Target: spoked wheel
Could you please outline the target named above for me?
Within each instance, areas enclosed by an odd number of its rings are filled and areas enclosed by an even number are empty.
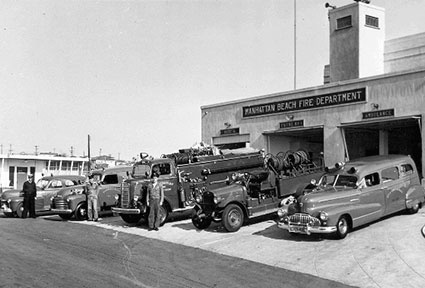
[[[338,221],[337,224],[337,229],[336,234],[339,239],[342,239],[346,237],[349,231],[350,227],[349,223],[346,216],[341,216]]]
[[[82,203],[78,205],[75,211],[75,219],[78,221],[86,220],[87,218],[87,205],[86,203]]]
[[[238,231],[243,224],[244,222],[244,215],[242,210],[239,206],[234,204],[229,204],[225,209],[223,213],[222,219],[222,223],[225,228],[228,232],[234,232]]]

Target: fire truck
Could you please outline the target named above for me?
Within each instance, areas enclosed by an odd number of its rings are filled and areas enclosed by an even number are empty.
[[[274,213],[278,210],[281,200],[290,195],[296,195],[304,192],[319,179],[324,172],[322,163],[315,163],[306,151],[300,150],[295,152],[289,151],[285,153],[280,152],[276,156],[269,154],[265,155],[265,165],[256,169],[242,173],[232,173],[223,179],[221,183],[226,183],[226,185],[214,186],[215,183],[220,183],[219,181],[210,182],[210,186],[195,187],[193,192],[196,204],[192,218],[192,222],[197,229],[205,229],[209,227],[212,222],[221,222],[223,227],[229,232],[234,232],[239,230],[246,220],[252,218]]]
[[[164,186],[164,201],[160,209],[160,213],[161,225],[165,223],[170,213],[186,211],[193,208],[195,203],[192,194],[195,185],[205,185],[205,179],[213,182],[221,179],[230,172],[249,171],[264,166],[264,155],[263,151],[258,151],[240,154],[230,153],[219,155],[205,155],[199,154],[195,155],[190,152],[176,153],[167,155],[163,155],[159,158],[151,158],[145,153],[141,153],[141,160],[135,163],[130,177],[121,184],[121,189],[120,194],[116,195],[117,203],[116,207],[111,208],[113,212],[119,214],[124,221],[128,223],[138,223],[142,218],[146,219],[149,213],[146,203],[146,197],[148,185],[154,172],[160,175],[158,181]]]

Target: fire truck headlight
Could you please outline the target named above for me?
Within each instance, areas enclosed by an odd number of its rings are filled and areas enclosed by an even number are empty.
[[[195,201],[199,203],[202,202],[203,198],[202,194],[197,194],[195,200]]]
[[[133,198],[136,203],[139,199],[139,196],[134,196],[134,198]]]

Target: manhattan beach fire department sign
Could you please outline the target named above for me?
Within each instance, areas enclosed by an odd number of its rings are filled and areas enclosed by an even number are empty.
[[[318,108],[347,104],[351,104],[366,101],[366,88],[360,88],[358,89],[343,91],[336,93],[327,94],[287,100],[255,105],[247,106],[243,106],[243,117],[249,117],[273,114],[294,111]]]

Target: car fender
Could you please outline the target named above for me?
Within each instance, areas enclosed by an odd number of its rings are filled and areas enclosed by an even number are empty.
[[[69,195],[66,199],[66,200],[68,203],[69,209],[72,209],[70,210],[75,211],[77,207],[80,203],[88,201],[87,200],[87,198],[85,194],[78,194],[76,195]]]
[[[351,219],[352,221],[353,216],[351,215],[355,214],[352,212],[357,208],[353,205],[342,205],[344,206],[330,207],[326,208],[319,211],[319,214],[323,211],[327,213],[328,215],[327,226],[336,226],[337,223],[339,219],[342,215],[348,215]],[[319,215],[315,215],[318,219]]]
[[[12,211],[16,211],[17,210],[17,206],[21,203],[23,203],[24,199],[23,197],[12,197],[7,200],[10,200],[9,206]]]
[[[409,189],[406,193],[406,208],[411,208],[418,203],[424,203],[425,199],[425,189],[424,187],[420,185],[416,185],[409,188]]]

